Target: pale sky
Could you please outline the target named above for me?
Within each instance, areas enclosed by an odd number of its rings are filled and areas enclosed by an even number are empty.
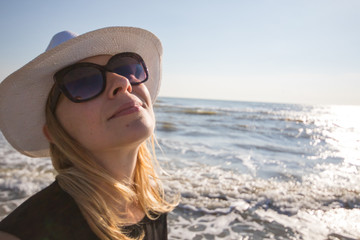
[[[163,80],[160,96],[271,102],[294,103],[360,105],[360,0],[354,0],[229,0],[166,0],[158,1],[140,0],[136,1],[126,0],[80,0],[44,1],[36,0],[26,1],[14,0],[10,1],[0,0],[0,81],[17,69],[44,51],[52,36],[59,31],[68,30],[81,34],[99,28],[109,26],[131,26],[144,28],[156,34],[162,42],[164,50],[163,65]]]

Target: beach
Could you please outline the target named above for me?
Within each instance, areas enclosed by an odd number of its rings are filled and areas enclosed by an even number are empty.
[[[352,239],[360,239],[360,106],[333,106],[246,102],[169,98],[161,97],[154,106],[157,123],[155,134],[158,142],[157,157],[164,170],[161,174],[166,192],[170,197],[178,195],[182,198],[179,205],[168,217],[169,239]],[[55,174],[49,159],[32,159],[21,155],[11,148],[0,133],[0,220],[32,194],[42,189],[53,181]]]

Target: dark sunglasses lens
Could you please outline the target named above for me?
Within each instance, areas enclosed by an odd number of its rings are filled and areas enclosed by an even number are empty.
[[[93,67],[83,67],[74,69],[66,74],[63,78],[63,84],[66,90],[72,99],[79,102],[87,100],[96,96],[102,91],[104,84],[103,76],[99,70]]]
[[[108,66],[110,70],[117,74],[125,77],[133,84],[140,83],[146,80],[147,79],[147,75],[144,67],[142,63],[137,60],[137,59],[130,57],[118,56],[120,57],[115,57]]]

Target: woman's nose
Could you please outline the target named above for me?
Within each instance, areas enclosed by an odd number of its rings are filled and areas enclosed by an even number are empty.
[[[107,83],[108,92],[107,90],[108,96],[109,98],[113,98],[118,94],[120,94],[126,92],[132,92],[132,87],[129,81],[126,77],[119,75],[115,73],[107,72],[106,75],[107,79]]]

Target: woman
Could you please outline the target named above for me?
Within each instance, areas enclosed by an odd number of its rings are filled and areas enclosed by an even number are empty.
[[[24,202],[0,223],[0,238],[5,239],[167,239],[166,213],[172,210],[175,205],[166,201],[153,165],[154,155],[149,154],[148,145],[154,151],[154,141],[153,136],[155,121],[152,105],[158,94],[161,77],[161,63],[162,47],[157,37],[144,29],[125,27],[111,27],[94,31],[78,36],[70,32],[61,32],[54,36],[45,52],[5,79],[0,86],[0,129],[11,145],[21,153],[33,157],[51,157],[53,165],[57,172],[56,181]]]

